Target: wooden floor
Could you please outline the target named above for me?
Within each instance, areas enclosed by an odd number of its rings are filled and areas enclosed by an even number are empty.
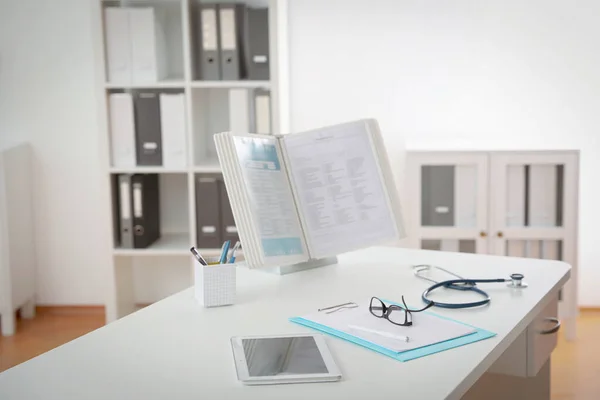
[[[104,324],[104,315],[101,308],[77,307],[68,307],[64,308],[39,308],[37,316],[32,320],[18,320],[17,333],[14,337],[0,337],[0,371],[7,369],[100,327]],[[592,400],[600,400],[600,311],[584,311],[578,319],[578,338],[576,342],[567,342],[561,337],[552,357],[552,399],[557,400],[571,399]]]

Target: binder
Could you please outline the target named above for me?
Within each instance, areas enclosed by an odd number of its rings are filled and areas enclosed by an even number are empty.
[[[542,257],[540,258],[551,260],[562,260],[561,251],[561,242],[558,240],[543,240],[541,243],[541,249]]]
[[[146,248],[156,241],[160,236],[159,184],[158,179],[158,174],[136,174],[131,177],[132,195],[131,194],[132,203],[133,229],[134,248]]]
[[[248,79],[253,80],[270,80],[269,36],[269,27],[268,8],[248,8],[246,12],[247,14],[247,21],[246,40],[247,46],[246,59],[246,63],[248,75]]]
[[[218,7],[219,15],[218,19],[220,52],[221,60],[221,78],[224,80],[239,80],[245,77],[245,67],[242,62],[243,58],[243,53],[242,49],[245,14],[246,6],[239,4],[220,4]]]
[[[455,175],[453,166],[422,166],[422,226],[454,226],[454,203]]]
[[[254,92],[254,132],[261,134],[272,134],[271,125],[270,95],[269,90],[257,89]]]
[[[477,223],[477,170],[475,166],[471,165],[459,165],[455,167],[455,200],[455,219],[457,227],[476,227]]]
[[[122,174],[118,176],[119,194],[120,240],[120,246],[123,248],[134,248],[133,231],[132,204],[131,201],[131,182],[132,174]]]
[[[141,92],[136,95],[134,106],[135,106],[136,143],[136,154],[137,164],[141,166],[158,166],[162,165],[161,120],[160,122],[160,107],[158,94],[153,92]]]
[[[541,247],[541,241],[539,240],[528,240],[526,243],[526,257],[529,258],[540,259],[542,258]]]
[[[251,131],[250,122],[250,95],[248,89],[229,89],[229,131],[237,133],[247,133]]]
[[[167,73],[167,60],[165,54],[166,40],[161,21],[162,17],[160,10],[150,7],[129,9],[132,64],[132,79],[134,83],[150,83],[158,81],[166,77]]]
[[[557,169],[555,165],[531,165],[529,169],[529,202],[528,206],[529,226],[536,227],[553,227],[557,225]]]
[[[136,165],[135,136],[135,128],[133,104],[133,100],[130,93],[114,93],[109,96],[110,130],[112,164],[116,167],[132,167]]]
[[[459,252],[459,240],[453,239],[442,239],[440,242],[440,249],[441,251],[454,252]]]
[[[506,221],[507,227],[522,227],[526,226],[526,219],[525,215],[526,211],[526,167],[523,165],[509,165],[507,168],[507,210]]]
[[[527,257],[527,242],[523,240],[506,240],[506,255],[512,257],[523,257],[521,258]]]
[[[160,107],[160,117],[162,138],[163,150],[163,166],[170,168],[185,168],[187,165],[187,158],[185,111],[185,98],[183,93],[174,94],[162,93],[159,95]]]
[[[110,83],[127,84],[131,82],[132,76],[130,37],[129,20],[129,14],[128,9],[116,7],[107,7],[104,12],[105,16],[105,30],[106,58],[107,64],[106,66],[107,78]]]
[[[223,242],[227,240],[231,241],[232,245],[239,240],[238,232],[233,213],[229,199],[224,181],[221,178],[218,183],[220,194],[219,198],[221,223],[221,237],[220,241]]]
[[[220,192],[219,187],[220,174],[198,174],[196,177],[196,185],[195,189],[196,195],[196,215],[197,237],[197,246],[200,248],[220,248],[222,244],[221,239],[221,227],[219,205]]]
[[[219,34],[217,4],[200,4],[195,10],[196,18],[194,18],[194,29],[196,33],[195,71],[196,79],[205,80],[219,80],[221,72],[220,61],[221,61],[219,49]]]

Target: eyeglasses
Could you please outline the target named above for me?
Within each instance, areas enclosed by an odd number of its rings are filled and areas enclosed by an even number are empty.
[[[401,326],[412,326],[412,313],[424,311],[434,305],[434,302],[431,302],[422,309],[414,310],[409,309],[404,300],[404,296],[402,296],[402,306],[393,304],[388,306],[383,301],[376,297],[372,297],[369,307],[369,310],[371,314],[378,318],[384,318],[393,324]]]

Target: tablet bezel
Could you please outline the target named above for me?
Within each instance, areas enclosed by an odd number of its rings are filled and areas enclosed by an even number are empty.
[[[341,373],[326,343],[325,337],[320,334],[303,333],[305,334],[259,335],[261,336],[243,336],[231,338],[231,343],[238,379],[245,384],[270,384],[292,382],[312,382],[335,381],[341,379]],[[292,337],[312,337],[314,340],[326,366],[328,373],[285,375],[261,376],[250,376],[247,365],[242,342],[245,339],[291,338]]]

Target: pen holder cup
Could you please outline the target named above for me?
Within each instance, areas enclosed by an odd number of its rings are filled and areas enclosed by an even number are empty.
[[[195,298],[205,307],[212,307],[230,305],[234,304],[236,300],[236,264],[218,264],[218,258],[206,258],[208,266],[204,266],[199,263],[195,263],[194,279],[195,281]]]

